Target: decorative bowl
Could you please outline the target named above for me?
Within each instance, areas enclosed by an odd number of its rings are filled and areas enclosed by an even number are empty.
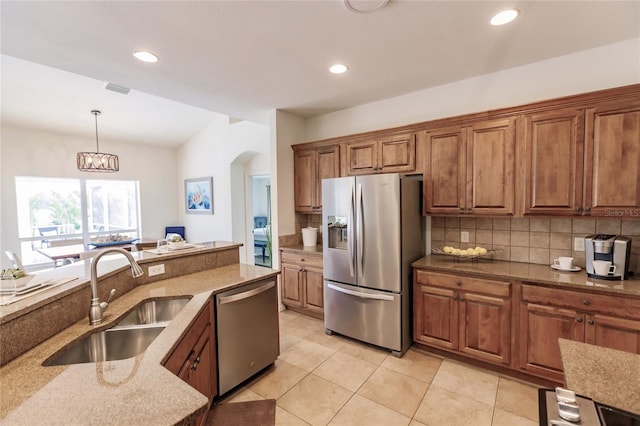
[[[179,249],[184,248],[185,244],[186,246],[186,241],[183,240],[181,241],[174,242],[170,241],[169,240],[168,245],[170,249]]]

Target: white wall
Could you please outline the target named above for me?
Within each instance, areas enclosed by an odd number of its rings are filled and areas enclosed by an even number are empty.
[[[178,208],[174,201],[177,197],[178,182],[174,149],[120,143],[101,139],[101,151],[118,154],[120,163],[120,172],[111,174],[79,172],[76,167],[76,153],[91,148],[94,141],[74,136],[40,132],[24,129],[2,127],[0,131],[1,221],[0,243],[2,250],[11,249],[18,250],[17,217],[15,206],[15,176],[30,176],[101,179],[136,180],[140,181],[140,191],[142,234],[146,237],[157,238],[164,234],[164,225],[175,222],[178,218]],[[2,266],[7,264],[2,255]]]
[[[245,121],[230,124],[227,116],[219,115],[211,124],[178,149],[177,155],[178,181],[181,185],[176,198],[180,206],[178,223],[185,226],[187,239],[194,242],[219,240],[232,241],[234,232],[232,226],[239,221],[245,222],[245,217],[235,217],[232,213],[232,164],[237,157],[245,154],[248,163],[253,158],[263,158],[265,163],[262,167],[252,164],[252,168],[260,168],[269,173],[270,165],[269,130],[266,126]],[[182,183],[184,179],[213,176],[213,215],[186,214],[184,207],[184,188]],[[246,164],[245,160],[238,163]],[[239,173],[235,169],[234,174]]]
[[[528,65],[444,85],[307,119],[306,124],[306,141],[311,141],[422,122],[440,118],[513,106],[575,94],[640,83],[640,38],[629,40]],[[300,139],[297,143],[305,141]]]
[[[252,203],[253,212],[253,216],[261,216],[268,217],[268,204],[267,185],[270,185],[270,177],[254,177],[252,180],[252,195],[251,193],[253,204]]]

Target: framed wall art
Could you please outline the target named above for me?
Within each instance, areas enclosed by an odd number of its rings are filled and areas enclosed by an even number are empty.
[[[197,178],[185,179],[185,209],[187,214],[213,214],[213,184],[212,186],[213,178],[211,177],[205,177],[201,178]]]

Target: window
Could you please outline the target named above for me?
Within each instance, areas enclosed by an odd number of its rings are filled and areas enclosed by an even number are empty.
[[[51,264],[52,260],[37,250],[77,244],[88,244],[97,238],[116,234],[125,235],[131,239],[140,237],[139,181],[73,179],[31,177],[16,177],[16,198],[20,251],[25,267]]]

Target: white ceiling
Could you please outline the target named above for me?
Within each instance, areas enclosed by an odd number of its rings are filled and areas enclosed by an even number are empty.
[[[413,1],[391,0],[384,9],[366,15],[348,11],[342,0],[301,1],[1,1],[0,8],[2,67],[2,124],[84,135],[94,135],[92,109],[102,109],[99,125],[100,135],[140,143],[180,145],[217,116],[212,111],[239,118],[267,123],[269,110],[282,109],[306,117],[345,108],[640,36],[640,1]],[[516,5],[522,15],[511,24],[494,28],[487,23],[496,12]],[[161,58],[157,64],[144,64],[131,57],[134,51],[147,49]],[[128,96],[102,90],[105,81],[132,88]],[[339,77],[328,72],[328,66],[340,61],[351,69]]]

